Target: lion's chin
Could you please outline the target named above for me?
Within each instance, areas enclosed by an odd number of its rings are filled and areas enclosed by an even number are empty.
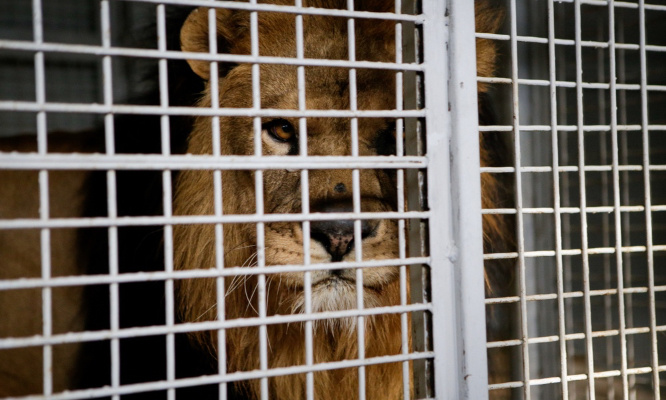
[[[311,307],[313,313],[337,311],[358,309],[357,303],[356,284],[353,280],[337,277],[328,277],[312,284]],[[332,333],[343,331],[349,332],[353,332],[357,324],[358,317],[342,317],[314,321],[315,332],[323,329]],[[363,308],[368,308],[377,307],[379,304],[376,291],[372,289],[365,288],[363,295]],[[298,313],[305,313],[304,294],[302,291],[294,305],[293,310]]]
[[[352,280],[335,277],[331,277],[323,280],[315,284],[312,288],[312,308],[313,312],[335,311],[352,309],[357,308],[356,284]]]

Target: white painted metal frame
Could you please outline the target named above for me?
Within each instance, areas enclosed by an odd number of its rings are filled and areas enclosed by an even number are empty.
[[[483,302],[483,274],[480,189],[477,98],[474,69],[469,67],[476,62],[473,37],[474,3],[463,0],[452,0],[446,4],[442,2],[423,2],[423,11],[428,17],[423,27],[427,145],[429,158],[428,197],[432,215],[430,228],[431,278],[433,305],[433,344],[435,352],[435,392],[438,399],[487,399],[487,376],[486,355],[478,345],[485,342],[485,314]],[[450,65],[449,76],[441,69],[445,65]],[[443,42],[449,51],[441,51]]]

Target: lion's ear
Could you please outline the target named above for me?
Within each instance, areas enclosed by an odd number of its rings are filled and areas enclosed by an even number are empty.
[[[209,8],[201,7],[192,11],[186,20],[181,29],[180,37],[182,50],[188,52],[209,52],[209,21],[208,14]],[[227,48],[230,41],[234,34],[233,29],[234,24],[229,23],[232,18],[232,10],[216,9],[217,45],[219,50]],[[194,72],[207,81],[210,77],[210,61],[188,59],[187,61]]]
[[[504,14],[502,10],[494,6],[487,0],[477,0],[475,3],[475,14],[476,32],[485,33],[496,33],[501,26],[504,19]],[[476,39],[477,65],[477,72],[478,76],[489,77],[493,76],[495,71],[496,66],[497,50],[495,41],[488,39]],[[483,92],[487,91],[487,85],[479,83],[478,88],[479,92]]]

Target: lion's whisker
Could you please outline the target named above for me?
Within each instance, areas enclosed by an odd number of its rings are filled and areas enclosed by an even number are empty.
[[[242,246],[240,245],[228,250],[228,252],[232,251],[236,251],[244,249],[256,247],[256,245],[246,245]]]
[[[250,298],[254,298],[254,296],[258,288],[258,283],[255,283],[254,287],[250,295]]]
[[[248,240],[243,242],[242,242],[231,248],[227,248],[226,251],[226,253],[228,253],[232,251],[236,251],[248,248],[256,247],[256,244],[247,244],[251,242],[252,241]]]
[[[243,280],[247,279],[247,276],[239,275],[238,275],[234,277],[229,286],[226,293],[225,292],[225,297],[226,297],[241,286]]]
[[[244,284],[244,281],[250,277],[247,275],[236,275],[232,280],[226,292],[225,297],[227,296],[235,290],[242,284]],[[254,252],[253,254],[248,257],[242,265],[242,267],[250,267],[256,258],[258,253]],[[253,246],[245,246],[248,247],[255,247]]]
[[[251,307],[254,312],[258,314],[258,310],[256,309],[252,303],[250,296],[248,296],[247,285],[246,286],[247,279],[243,279],[243,285],[246,298],[247,302],[246,311],[247,312],[250,307]],[[253,295],[255,291],[253,290],[252,295]],[[257,285],[255,283],[255,290]]]
[[[280,293],[281,286],[282,282],[282,279],[283,277],[281,273],[279,276],[279,278],[277,292]]]
[[[210,311],[217,306],[217,302],[215,302],[212,306],[207,309],[200,315],[196,318],[195,317],[195,321],[199,320],[200,319],[206,314]],[[217,319],[217,316],[214,318]]]

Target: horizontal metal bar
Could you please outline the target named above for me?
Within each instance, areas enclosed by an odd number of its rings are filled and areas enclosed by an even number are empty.
[[[273,265],[263,268],[232,266],[226,267],[222,270],[214,269],[203,269],[149,272],[126,273],[111,275],[90,275],[51,277],[47,279],[37,278],[24,278],[0,280],[0,290],[8,290],[55,287],[61,287],[123,283],[185,279],[266,275],[267,276],[283,273],[330,270],[332,263],[314,263],[306,265]],[[429,265],[430,257],[412,257],[414,258],[375,260],[355,262],[339,262],[335,264],[335,269],[364,269],[393,266]]]
[[[521,210],[523,214],[551,214],[555,213],[554,208],[548,207],[541,207],[537,208],[524,208]],[[612,206],[594,206],[585,208],[586,214],[607,213],[611,213],[616,209]],[[495,214],[510,215],[518,213],[516,209],[505,208],[503,209],[483,209],[481,214]],[[644,206],[622,206],[618,209],[623,212],[640,212],[644,211]],[[577,214],[581,212],[580,208],[576,207],[561,207],[558,213],[567,214]],[[662,211],[653,209],[652,211]]]
[[[416,156],[310,156],[306,157],[286,156],[220,156],[187,154],[183,155],[121,154],[110,155],[106,154],[54,153],[48,154],[26,153],[0,153],[0,169],[15,170],[204,170],[261,170],[278,169],[299,170],[342,169],[421,169],[427,167],[427,158]]]
[[[490,253],[484,255],[484,260],[513,259],[518,257],[518,252],[507,252],[505,253]],[[555,250],[541,250],[539,251],[528,251],[524,252],[525,257],[531,258],[540,257],[552,257],[556,255]],[[591,248],[586,252],[591,255],[596,254],[615,254],[615,247],[600,247],[598,248]],[[621,249],[622,253],[640,253],[646,251],[646,246],[623,246]],[[581,255],[581,249],[563,249],[561,252],[562,255]],[[666,245],[656,245],[652,247],[655,252],[662,251],[666,251]]]
[[[511,39],[510,35],[505,34],[487,33],[476,33],[476,37],[480,39],[507,41]],[[526,43],[549,44],[549,39],[548,38],[536,36],[517,36],[517,41]],[[581,41],[581,47],[596,48],[608,48],[609,46],[608,42],[594,41]],[[640,44],[628,43],[615,43],[614,46],[616,49],[629,50],[640,50]],[[557,45],[564,45],[573,46],[577,43],[572,39],[554,38],[553,43]],[[658,52],[666,52],[666,46],[660,45],[646,45],[645,48],[647,51]]]
[[[356,368],[362,366],[384,364],[427,359],[433,359],[434,353],[430,352],[414,352],[410,354],[375,357],[368,357],[361,360],[357,359],[332,362],[319,363],[309,366],[297,366],[238,372],[177,379],[173,380],[131,384],[126,384],[116,387],[107,386],[98,388],[67,391],[49,395],[48,400],[74,400],[98,397],[106,397],[114,395],[123,395],[150,391],[170,389],[225,383],[269,377],[283,376],[287,375],[347,368]],[[30,395],[32,396],[14,397],[13,400],[45,400],[44,396],[38,395]]]
[[[515,303],[520,301],[520,296],[509,296],[511,297],[488,298],[484,301],[486,305]],[[538,294],[525,296],[526,301],[536,301],[553,300],[557,299],[557,293],[551,293],[549,294]],[[602,296],[617,295],[618,291],[617,289],[603,289],[601,290],[590,290],[590,296]],[[646,287],[631,287],[622,289],[622,294],[631,294],[648,293],[648,288]],[[578,298],[583,297],[584,293],[581,291],[576,291],[572,292],[566,292],[563,294],[563,298]],[[655,292],[666,292],[666,286],[655,286]]]
[[[500,173],[515,172],[515,167],[486,167],[481,169],[481,173]],[[582,169],[586,172],[599,172],[612,171],[613,167],[609,165],[588,165]],[[521,167],[519,172],[552,172],[552,167],[544,166],[542,167]],[[619,165],[616,167],[618,171],[643,171],[643,165]],[[578,167],[573,165],[569,165],[564,167],[560,167],[556,170],[560,172],[578,172]],[[651,164],[649,170],[652,171],[666,171],[666,165],[659,165]]]
[[[513,131],[513,125],[483,125],[479,127],[479,131],[484,132],[490,131],[493,132],[509,132]],[[518,125],[520,131],[530,132],[531,131],[541,131],[548,132],[552,131],[552,127],[548,125]],[[610,125],[583,125],[581,128],[583,132],[610,132]],[[639,125],[617,125],[617,131],[641,131],[642,127]],[[555,128],[559,131],[568,132],[578,132],[578,127],[571,125],[559,125]],[[648,131],[666,131],[666,125],[660,124],[653,124],[645,126]]]
[[[408,63],[399,63],[368,61],[356,61],[325,59],[294,58],[269,56],[259,56],[232,54],[212,54],[208,52],[186,52],[178,50],[164,50],[118,47],[105,47],[90,45],[76,44],[23,41],[15,40],[0,40],[0,50],[53,53],[80,54],[95,56],[116,56],[155,59],[186,60],[196,60],[224,62],[239,64],[268,64],[319,67],[331,67],[392,70],[403,71],[420,71],[424,68],[420,64]]]
[[[122,217],[111,218],[107,217],[75,218],[52,218],[47,220],[35,219],[0,219],[0,229],[86,228],[105,227],[170,225],[197,224],[240,223],[256,223],[318,221],[326,221],[338,219],[368,220],[373,219],[426,219],[430,217],[430,212],[408,211],[404,212],[320,213],[303,214],[299,213],[289,214],[242,214],[214,216],[156,216]]]
[[[26,101],[0,101],[0,111],[44,112],[106,114],[151,115],[186,116],[233,116],[240,117],[313,118],[317,117],[323,118],[419,118],[425,115],[425,110],[307,110],[303,111],[282,109],[227,108],[188,107],[137,105],[109,105],[93,103],[69,103],[47,102],[42,103]]]
[[[171,5],[194,7],[203,7],[252,11],[273,12],[285,13],[301,15],[313,15],[351,18],[392,20],[406,22],[410,21],[419,24],[423,22],[424,17],[421,15],[401,14],[381,12],[357,11],[350,11],[350,10],[308,7],[299,7],[284,5],[245,3],[227,1],[205,0],[114,0],[117,1],[130,1],[134,3],[147,3]]]
[[[511,382],[507,382],[495,384],[491,384],[488,386],[489,390],[495,390],[513,388],[519,388],[523,386],[523,381],[513,381]],[[561,382],[561,377],[552,377],[548,378],[529,379],[529,385],[533,386],[557,383]],[[646,374],[652,372],[652,367],[641,367],[639,368],[627,368],[626,371],[627,375],[631,375]],[[621,371],[617,370],[612,370],[610,371],[596,372],[592,374],[596,378],[607,378],[619,376],[621,375]],[[567,382],[587,380],[587,374],[578,374],[576,375],[567,375]]]
[[[513,167],[481,167],[481,173],[515,173],[515,168]],[[613,166],[607,165],[586,165],[583,170],[586,172],[605,172],[612,171]],[[552,172],[552,166],[527,166],[520,168],[520,172]],[[643,171],[643,165],[621,165],[617,167],[619,171]],[[571,165],[569,166],[561,166],[557,168],[558,172],[578,172],[579,168],[580,167]],[[666,169],[666,165],[651,165],[649,170],[662,170]]]
[[[523,340],[517,339],[511,339],[513,340],[496,341],[487,343],[487,348],[497,348],[518,346],[523,344]],[[555,335],[542,337],[532,337],[526,339],[529,344],[550,343],[559,341],[559,336]],[[594,338],[619,336],[620,332],[617,328],[612,330],[596,331],[592,331],[592,337]],[[633,335],[649,333],[651,329],[648,327],[640,327],[636,328],[625,328],[625,335]],[[565,341],[585,339],[585,333],[581,332],[581,333],[566,334]],[[656,327],[658,332],[666,332],[666,325]]]
[[[549,125],[518,125],[520,131],[527,132],[534,131],[552,132],[553,127]],[[485,125],[479,127],[479,130],[483,132],[488,131],[513,131],[513,125]],[[582,127],[584,132],[605,132],[611,130],[610,125],[585,125]],[[642,129],[641,125],[617,125],[617,131],[639,131]],[[579,128],[575,125],[557,125],[555,129],[559,131],[570,132],[577,132]],[[660,127],[660,125],[651,125],[654,127]]]
[[[303,322],[353,317],[407,313],[422,311],[431,311],[431,303],[415,303],[415,304],[347,310],[321,312],[309,314],[274,315],[263,317],[244,318],[184,323],[170,326],[159,326],[137,327],[114,330],[102,330],[64,333],[60,334],[53,334],[47,337],[39,335],[27,337],[0,338],[0,349],[4,349],[72,343],[163,335],[174,333],[185,333],[212,330],[228,329],[244,327],[254,327],[262,325],[287,324]]]
[[[521,79],[517,79],[518,85],[535,86],[541,86],[546,87],[551,85],[548,80],[530,79],[523,78]],[[512,78],[496,77],[477,77],[477,81],[485,83],[492,83],[509,84],[513,83]],[[580,86],[584,89],[602,89],[606,90],[610,89],[610,84],[597,82],[582,82]],[[616,84],[615,86],[617,90],[641,90],[641,86],[638,84]],[[577,84],[571,81],[557,81],[555,87],[571,88],[575,88]],[[666,91],[666,85],[649,85],[645,87],[649,91]]]
[[[636,3],[620,1],[614,1],[612,4],[617,8],[630,8],[635,9],[640,6]],[[608,0],[581,0],[580,4],[594,5],[601,6],[606,6],[610,4]],[[662,5],[652,4],[645,4],[644,7],[646,10],[661,11],[666,11],[666,6]],[[575,0],[556,0],[557,2],[562,3],[573,3]]]

